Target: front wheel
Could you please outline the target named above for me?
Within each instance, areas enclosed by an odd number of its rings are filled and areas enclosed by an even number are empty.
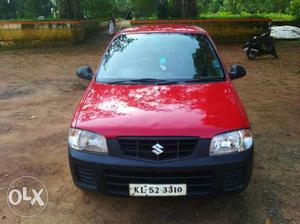
[[[253,52],[249,51],[245,54],[247,54],[247,58],[250,60],[255,60],[256,58],[256,53],[252,51]]]

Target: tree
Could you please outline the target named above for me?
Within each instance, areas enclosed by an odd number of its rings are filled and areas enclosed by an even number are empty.
[[[9,2],[6,0],[0,0],[0,19],[10,19],[15,18],[18,16],[16,15],[17,9],[17,4],[15,0],[13,0]]]
[[[216,13],[220,11],[220,10],[223,6],[223,0],[213,0],[208,4],[208,8],[200,9],[201,12],[207,12],[207,11],[209,12]]]
[[[197,5],[197,1],[195,0],[173,0],[172,3],[172,17],[179,18],[190,18],[197,17],[198,15]]]
[[[52,15],[51,8],[53,7],[53,3],[51,1],[47,0],[17,0],[17,9],[18,17],[23,18],[37,18],[38,16],[42,16],[46,18],[53,16]]]
[[[159,18],[189,18],[198,17],[198,12],[205,13],[209,12],[216,13],[222,11],[237,14],[244,12],[253,14],[260,13],[280,12],[282,13],[289,12],[296,16],[300,17],[299,8],[299,0],[0,0],[0,19],[35,19],[39,16],[43,16],[46,18],[56,17],[57,13],[62,18],[70,19],[93,18],[107,18],[111,16],[118,17],[123,17],[127,12],[127,15],[133,13],[135,17],[142,17],[147,18],[156,16]]]
[[[197,7],[200,12],[208,12],[211,4],[212,6],[213,4],[213,2],[209,0],[197,0]]]
[[[82,15],[80,5],[80,0],[58,0],[58,4],[59,14],[60,18],[77,19],[81,19],[82,17]]]
[[[114,1],[100,0],[81,0],[81,8],[85,19],[86,18],[106,18],[112,16],[117,16],[112,14],[114,14],[113,4],[114,6]]]
[[[131,5],[129,0],[112,0],[113,4],[112,2],[112,11],[114,15],[114,16],[123,17],[124,17],[124,14],[128,13],[129,10],[130,12]]]
[[[224,4],[223,2],[225,10],[230,12],[234,14],[238,14],[240,10],[238,9],[239,3],[239,1],[237,0],[224,0]]]
[[[181,1],[179,0],[171,0],[171,17],[173,18],[177,18],[181,17]]]
[[[11,1],[5,0],[0,0],[0,18],[3,19],[7,19],[26,18],[31,19],[36,18],[39,16],[44,16],[45,18],[52,17],[52,8],[54,8],[54,3],[50,0],[9,0]]]
[[[135,17],[151,17],[155,15],[156,13],[157,4],[157,0],[131,0],[130,3],[131,1],[133,12]]]
[[[168,0],[158,0],[157,7],[157,17],[160,18],[168,18],[169,16],[169,5]]]

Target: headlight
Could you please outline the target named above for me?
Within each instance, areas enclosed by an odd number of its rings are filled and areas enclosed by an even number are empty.
[[[212,138],[210,146],[210,151],[209,151],[211,156],[218,155],[232,154],[232,153],[245,151],[251,148],[253,144],[253,138],[252,134],[250,130],[246,129],[247,130],[240,130],[221,134],[216,136]]]
[[[68,142],[70,146],[74,149],[79,151],[83,150],[96,152],[103,153],[107,154],[108,152],[106,141],[106,139],[104,136],[91,132],[83,130],[76,129],[70,128],[69,131]]]

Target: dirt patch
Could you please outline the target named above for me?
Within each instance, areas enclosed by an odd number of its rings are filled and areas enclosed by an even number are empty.
[[[110,38],[100,33],[97,37],[84,44],[74,47],[63,48],[20,50],[0,52],[0,197],[0,223],[158,223],[208,223],[213,224],[250,223],[265,223],[268,218],[277,224],[291,223],[295,224],[300,222],[299,206],[300,188],[299,182],[300,158],[299,148],[300,142],[300,78],[298,57],[300,50],[300,42],[277,42],[279,59],[275,60],[270,57],[265,57],[252,62],[247,60],[240,45],[220,45],[220,51],[227,66],[234,63],[242,64],[247,68],[248,76],[234,82],[247,111],[255,137],[255,160],[252,180],[247,190],[239,194],[227,195],[218,198],[186,199],[138,199],[109,197],[90,192],[86,193],[79,190],[73,185],[68,166],[66,136],[73,112],[88,83],[75,77],[75,71],[78,67],[89,64],[96,69],[101,56]],[[11,213],[6,204],[6,190],[13,180],[24,175],[31,175],[43,180],[49,192],[49,202],[46,209],[40,216],[30,219],[20,218]]]
[[[78,80],[70,79],[41,79],[39,80],[35,80],[32,82],[33,86],[36,86],[36,88],[47,88],[51,87],[63,90],[67,89],[66,86],[70,88],[70,90],[69,91],[84,90],[86,89],[86,85],[81,83],[78,83]]]
[[[0,135],[2,132],[6,132],[11,131],[12,127],[10,124],[4,123],[0,123]]]
[[[3,99],[8,99],[13,97],[17,97],[29,95],[33,93],[34,91],[31,89],[25,89],[23,90],[18,88],[20,87],[8,87],[7,89],[1,90],[0,91],[0,100]]]

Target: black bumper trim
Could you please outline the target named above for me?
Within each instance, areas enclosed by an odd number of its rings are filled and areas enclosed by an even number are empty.
[[[246,188],[249,182],[251,176],[253,163],[253,149],[243,152],[231,155],[210,157],[210,156],[199,158],[191,158],[159,163],[147,161],[142,161],[131,159],[78,151],[69,148],[69,161],[73,179],[76,186],[83,189],[94,190],[104,194],[124,196],[128,196],[128,183],[155,183],[159,184],[168,183],[187,183],[188,192],[187,196],[218,195],[225,192],[240,191]],[[78,170],[84,171],[78,175]]]

